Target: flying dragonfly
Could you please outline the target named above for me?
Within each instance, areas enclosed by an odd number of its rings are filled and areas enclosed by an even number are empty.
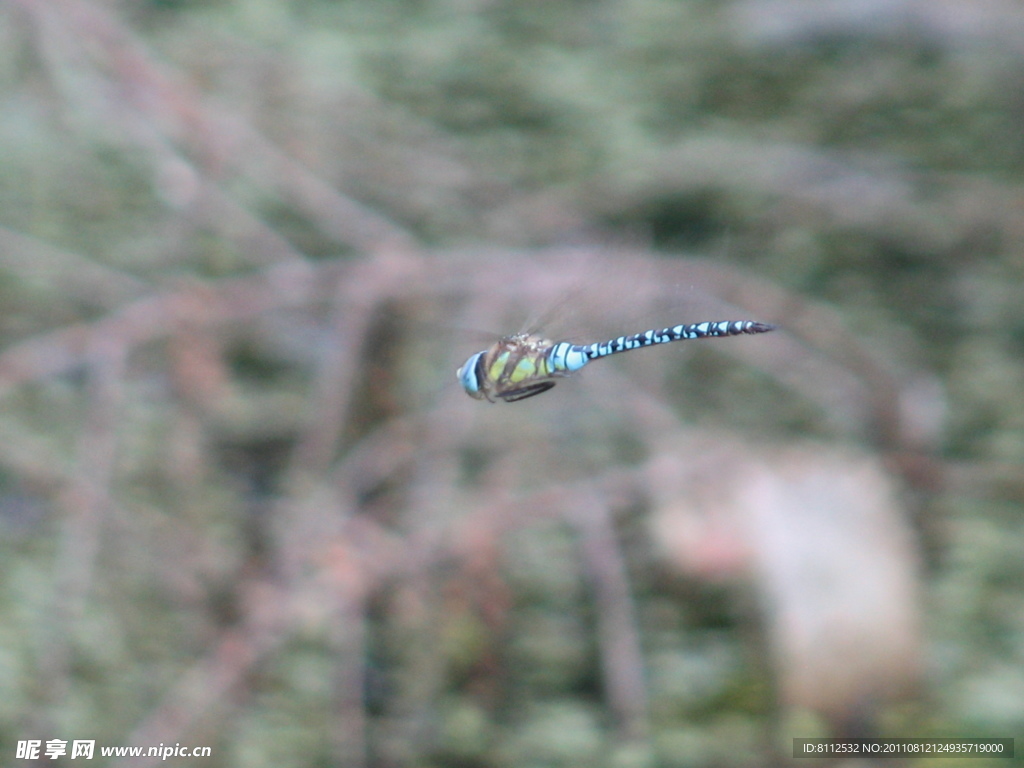
[[[520,333],[504,337],[489,348],[473,355],[456,371],[457,379],[469,396],[495,403],[495,398],[508,402],[515,402],[546,392],[555,386],[557,379],[570,375],[591,361],[629,350],[684,340],[766,333],[776,327],[755,320],[703,322],[650,330],[588,345],[577,345],[567,341],[554,342],[535,334]]]

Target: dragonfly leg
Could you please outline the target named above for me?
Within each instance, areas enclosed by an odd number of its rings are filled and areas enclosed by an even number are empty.
[[[554,387],[556,382],[552,381],[545,381],[529,385],[516,390],[501,393],[498,396],[506,402],[516,402],[545,392]]]

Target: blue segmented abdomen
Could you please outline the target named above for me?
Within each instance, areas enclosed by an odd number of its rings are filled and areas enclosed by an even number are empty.
[[[565,342],[555,343],[548,354],[549,365],[554,371],[573,372],[580,369],[589,361],[625,351],[659,344],[710,337],[719,337],[766,332],[772,330],[774,326],[752,321],[721,321],[679,325],[660,329],[653,329],[642,332],[588,345],[576,345]]]

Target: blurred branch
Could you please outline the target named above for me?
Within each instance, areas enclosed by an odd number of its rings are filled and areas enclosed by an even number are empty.
[[[394,223],[342,193],[287,156],[250,125],[200,97],[179,75],[167,74],[139,38],[106,9],[87,0],[57,0],[44,4],[13,0],[34,20],[42,37],[48,40],[53,82],[61,82],[61,72],[73,66],[76,80],[90,80],[91,88],[65,87],[64,92],[69,101],[83,101],[83,106],[113,129],[113,135],[123,135],[147,151],[159,176],[175,186],[167,189],[178,204],[187,203],[199,210],[213,202],[226,217],[213,216],[207,221],[230,237],[235,233],[223,226],[233,221],[243,225],[241,231],[255,231],[263,243],[259,250],[281,257],[300,258],[290,246],[222,193],[199,168],[170,147],[177,145],[190,149],[209,168],[233,168],[255,179],[265,189],[280,189],[331,238],[364,253],[386,248],[412,247],[413,240]],[[101,68],[108,74],[102,77],[93,68]]]
[[[793,46],[840,35],[846,37],[863,37],[918,36],[950,48],[958,48],[968,44],[988,45],[994,43],[1005,47],[1019,55],[1024,54],[1024,14],[1019,4],[1010,0],[977,0],[967,3],[954,0],[808,0],[742,0],[732,3],[729,16],[741,39],[763,44]]]
[[[270,268],[255,276],[200,283],[145,297],[119,308],[98,321],[73,325],[33,337],[0,352],[0,397],[21,385],[67,372],[83,364],[90,344],[105,337],[121,339],[128,350],[172,333],[180,320],[196,325],[214,325],[251,319],[272,310],[320,301],[321,279],[337,267],[311,267],[304,264],[290,264]]]
[[[227,706],[255,665],[277,650],[290,634],[295,618],[291,614],[288,596],[271,586],[257,582],[244,585],[243,603],[249,611],[239,626],[222,633],[206,656],[179,676],[179,681],[163,698],[126,740],[128,744],[149,745],[180,742],[184,734],[193,733],[214,709]],[[130,759],[128,764],[140,768],[161,764],[161,757],[146,758]]]
[[[606,496],[585,492],[571,501],[564,514],[580,535],[580,553],[583,569],[589,578],[594,594],[595,612],[604,679],[605,692],[621,738],[633,740],[646,738],[649,732],[646,677],[635,607],[628,581],[624,557],[616,537],[611,511]]]
[[[712,190],[766,196],[780,217],[857,229],[904,243],[915,251],[945,250],[957,242],[967,241],[983,227],[1019,237],[1018,202],[1024,192],[1022,186],[997,180],[982,174],[952,174],[915,168],[905,159],[881,154],[757,140],[710,133],[693,135],[635,165],[628,174],[594,184],[584,192],[584,206],[596,215],[611,215],[661,195],[681,195]]]
[[[54,290],[71,299],[90,303],[103,307],[110,307],[139,296],[151,288],[149,284],[123,271],[109,267],[80,254],[59,248],[35,238],[0,226],[0,266],[23,279],[45,281]]]
[[[74,477],[61,494],[64,512],[52,599],[54,606],[47,618],[48,635],[40,653],[40,669],[45,680],[41,687],[53,705],[65,699],[72,685],[70,664],[72,641],[76,634],[93,582],[94,569],[104,520],[115,497],[112,486],[117,457],[118,429],[124,391],[125,366],[130,349],[123,338],[109,335],[93,338],[87,350],[90,401],[85,425],[79,439]],[[62,726],[62,723],[34,723],[39,728]],[[39,715],[44,718],[49,708],[43,708]]]
[[[404,277],[400,266],[397,275],[371,264],[364,264],[351,271],[335,285],[328,331],[308,406],[306,426],[294,449],[289,484],[296,482],[299,475],[322,476],[333,462],[335,444],[343,427],[354,388],[354,378],[357,372],[360,346],[367,343],[366,336],[372,313],[394,293],[396,277]]]

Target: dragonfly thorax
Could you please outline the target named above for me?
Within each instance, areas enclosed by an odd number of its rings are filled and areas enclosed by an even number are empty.
[[[572,352],[576,347],[566,342],[556,343],[539,335],[520,333],[504,337],[489,348],[471,356],[457,371],[457,378],[470,397],[494,402],[495,398],[512,402],[544,392],[554,386],[556,377],[567,375],[587,362],[586,358]],[[576,367],[570,367],[562,361],[569,357]]]

